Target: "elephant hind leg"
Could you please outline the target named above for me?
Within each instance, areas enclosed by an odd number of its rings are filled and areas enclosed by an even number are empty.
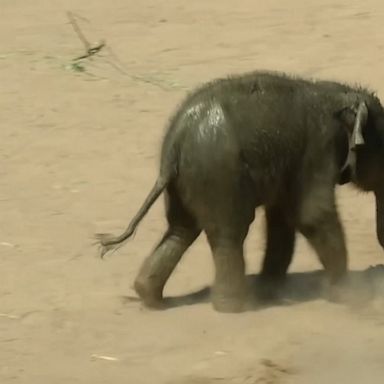
[[[231,202],[224,204],[223,200],[219,199],[215,202],[211,202],[211,209],[212,216],[203,224],[212,253],[215,269],[215,275],[211,298],[213,306],[218,312],[239,312],[244,311],[247,297],[247,289],[245,273],[245,266],[243,244],[255,214],[255,208],[251,199],[248,199],[244,194],[240,193],[232,196]]]
[[[260,277],[261,283],[258,289],[258,298],[265,300],[269,300],[277,298],[280,291],[283,287],[287,271],[292,260],[295,244],[295,234],[296,230],[295,225],[286,209],[276,206],[266,207],[266,247],[264,259],[262,265]]]
[[[247,292],[245,273],[245,264],[243,252],[243,242],[241,238],[235,238],[231,239],[223,234],[214,234],[207,230],[207,235],[212,252],[215,268],[215,278],[211,296],[213,307],[220,312],[241,312],[244,308]]]
[[[186,210],[176,192],[171,185],[166,192],[166,209],[168,224],[168,228],[161,240],[149,256],[145,259],[135,280],[134,286],[137,293],[147,307],[158,308],[162,308],[163,289],[168,279],[185,252],[199,235],[201,231],[197,226],[195,221],[191,214]]]
[[[289,218],[285,210],[278,207],[266,207],[266,218],[267,234],[266,249],[261,272],[263,278],[275,280],[282,280],[286,275],[286,273],[292,260],[295,243],[295,225]]]

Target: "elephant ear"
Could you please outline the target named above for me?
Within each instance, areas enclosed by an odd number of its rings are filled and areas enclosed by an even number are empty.
[[[349,139],[350,148],[354,148],[361,145],[364,145],[365,143],[363,136],[363,130],[368,118],[368,110],[365,102],[361,102],[356,106],[349,106],[345,108],[338,112],[337,116],[342,122],[347,131]]]
[[[358,146],[364,145],[365,143],[362,132],[363,131],[363,127],[366,125],[368,117],[368,110],[365,102],[360,102],[357,108],[353,131],[352,133],[351,142],[352,148],[356,148]]]
[[[367,122],[368,116],[368,109],[366,104],[364,101],[355,106],[345,108],[338,114],[347,130],[348,136],[348,154],[345,162],[341,170],[341,179],[346,178],[342,175],[348,174],[348,180],[350,176],[354,177],[356,173],[356,148],[365,144],[365,141],[363,135],[363,130]]]

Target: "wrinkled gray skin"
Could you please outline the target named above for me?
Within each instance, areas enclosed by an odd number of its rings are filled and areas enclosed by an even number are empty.
[[[377,234],[380,245],[384,245],[384,112],[379,100],[370,91],[333,82],[303,80],[276,73],[255,72],[240,76],[216,80],[201,87],[188,96],[171,120],[163,142],[159,176],[151,192],[125,232],[117,238],[107,234],[98,235],[102,248],[102,254],[119,246],[132,235],[138,224],[161,193],[165,194],[168,228],[159,244],[144,262],[135,282],[135,288],[142,301],[149,307],[161,307],[164,285],[184,253],[203,230],[206,234],[212,253],[215,266],[215,278],[212,293],[213,306],[217,311],[234,312],[243,310],[247,292],[246,287],[243,245],[258,206],[264,206],[266,211],[267,242],[261,275],[266,283],[282,281],[292,260],[296,232],[302,233],[314,249],[327,274],[331,287],[337,287],[344,280],[347,270],[347,254],[344,235],[335,203],[335,185],[351,182],[364,191],[374,191],[377,204]]]

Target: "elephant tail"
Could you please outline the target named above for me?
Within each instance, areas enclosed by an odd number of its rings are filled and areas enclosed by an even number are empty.
[[[136,214],[132,219],[125,231],[121,235],[117,236],[113,236],[109,234],[102,233],[96,235],[97,240],[101,247],[101,258],[108,252],[112,250],[116,250],[122,246],[124,241],[130,238],[134,233],[139,224],[154,203],[164,190],[168,184],[172,175],[162,176],[161,173],[144,202]]]

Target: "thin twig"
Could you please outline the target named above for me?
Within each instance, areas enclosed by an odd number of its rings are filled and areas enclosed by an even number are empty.
[[[67,14],[69,20],[75,32],[83,44],[85,48],[86,53],[80,56],[75,58],[74,61],[76,61],[88,58],[94,55],[100,51],[106,45],[105,41],[101,41],[98,45],[92,47],[91,45],[81,30],[72,12],[68,11]]]
[[[73,59],[71,66],[72,69],[81,72],[86,72],[82,62],[80,61],[90,58],[101,51],[105,47],[112,59],[111,60],[103,55],[100,56],[105,60],[116,70],[122,74],[128,76],[132,80],[150,84],[162,88],[164,91],[174,87],[169,85],[165,86],[162,82],[155,79],[152,79],[142,75],[132,75],[125,69],[125,65],[118,57],[111,47],[106,44],[105,40],[101,40],[96,46],[92,46],[82,31],[76,19],[84,20],[89,24],[89,20],[79,15],[69,11],[67,11],[67,16],[74,31],[82,43],[85,49],[85,53]]]
[[[88,58],[94,55],[100,51],[106,44],[103,40],[101,43],[96,46],[89,48],[89,49],[86,54],[79,56],[74,59],[74,61],[76,61]]]
[[[73,15],[73,13],[68,11],[67,14],[69,20],[75,32],[76,33],[83,44],[85,48],[86,52],[88,52],[91,47],[90,43],[88,41],[85,37],[77,23]]]
[[[89,24],[90,24],[90,20],[87,18],[79,14],[74,12],[69,12],[71,13],[73,17],[77,17],[75,18],[83,21]]]

